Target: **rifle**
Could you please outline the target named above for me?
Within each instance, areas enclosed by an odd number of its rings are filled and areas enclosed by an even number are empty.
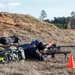
[[[66,47],[75,47],[74,45],[64,46],[56,46],[56,44],[53,44],[49,47],[44,48],[46,49],[46,50],[45,54],[53,56],[51,57],[54,58],[55,54],[64,54],[66,58],[67,54],[69,54],[71,53],[71,51],[63,51],[59,50],[63,47],[63,48]]]

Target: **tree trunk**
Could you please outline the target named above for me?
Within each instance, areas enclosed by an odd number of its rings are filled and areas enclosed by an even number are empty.
[[[67,29],[71,29],[71,21],[69,21],[68,24]]]

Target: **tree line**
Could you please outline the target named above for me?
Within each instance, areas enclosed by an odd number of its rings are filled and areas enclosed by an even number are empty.
[[[46,17],[47,19],[47,15],[45,11],[43,10],[42,9],[39,19],[40,19],[46,22],[51,23],[52,23],[58,27],[62,29],[66,29],[70,28],[71,29],[75,29],[75,12],[73,10],[70,15],[71,16],[65,17],[54,17],[54,19],[53,20],[45,19]]]

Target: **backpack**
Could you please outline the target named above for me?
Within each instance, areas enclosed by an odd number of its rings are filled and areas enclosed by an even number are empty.
[[[0,39],[0,43],[6,45],[10,45],[14,43],[18,43],[19,39],[17,36],[12,36],[8,37],[1,37]]]

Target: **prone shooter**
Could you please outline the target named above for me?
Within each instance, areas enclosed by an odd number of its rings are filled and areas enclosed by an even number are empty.
[[[43,44],[41,40],[35,40],[33,41],[29,44],[24,44],[19,46],[22,47],[25,53],[26,58],[28,59],[32,57],[36,58],[37,59],[42,61],[47,59],[50,54],[52,57],[53,58],[55,54],[64,54],[66,58],[66,55],[72,53],[69,51],[62,51],[60,50],[61,46],[56,46],[56,44],[52,44],[48,45]]]
[[[9,60],[7,61],[15,59],[16,61],[16,59],[19,60],[26,59],[35,58],[42,61],[47,59],[50,54],[52,57],[53,58],[55,54],[64,54],[66,57],[66,55],[72,53],[69,51],[63,51],[59,50],[62,48],[60,47],[66,47],[66,46],[56,46],[56,44],[51,44],[47,45],[43,44],[44,43],[40,40],[35,40],[30,43],[26,44],[21,44],[19,45],[15,48],[11,47],[11,45],[14,45],[14,43],[18,43],[19,39],[18,37],[14,36],[10,37],[6,38],[7,37],[0,38],[0,43],[6,45],[6,46],[9,45],[10,47],[6,50],[1,52],[0,51],[0,56],[1,60],[4,60],[6,57],[6,60]],[[75,46],[67,46],[69,47],[75,47]],[[4,53],[3,55],[1,54]]]

